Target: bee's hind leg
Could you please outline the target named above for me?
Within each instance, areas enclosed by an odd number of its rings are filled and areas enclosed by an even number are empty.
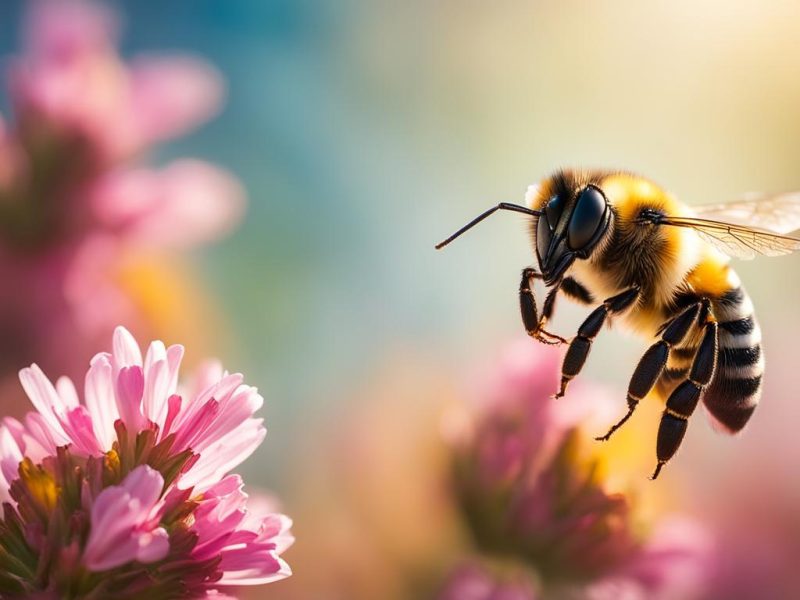
[[[560,388],[555,397],[559,398],[564,395],[568,384],[581,370],[588,356],[592,342],[602,327],[608,316],[621,313],[631,306],[639,296],[639,288],[632,288],[606,300],[589,315],[580,326],[577,336],[572,339],[562,364],[562,374]]]
[[[687,428],[689,419],[696,407],[706,387],[712,380],[715,372],[718,355],[718,324],[711,314],[706,300],[699,324],[704,330],[704,335],[694,357],[688,377],[678,385],[669,397],[659,425],[657,440],[657,466],[651,478],[656,479],[664,465],[675,453],[681,444]]]
[[[667,363],[671,347],[680,343],[697,320],[703,303],[699,301],[690,305],[664,325],[661,331],[660,339],[647,350],[640,360],[630,380],[627,395],[628,410],[621,420],[614,424],[605,435],[595,438],[600,441],[605,441],[631,417],[639,403],[652,389],[662,374]]]
[[[523,269],[519,290],[520,307],[522,319],[527,333],[535,340],[550,345],[566,343],[565,339],[544,329],[544,325],[551,315],[554,309],[555,300],[558,288],[553,288],[546,297],[541,317],[539,316],[533,291],[531,287],[531,280],[542,279],[542,275],[531,267]]]

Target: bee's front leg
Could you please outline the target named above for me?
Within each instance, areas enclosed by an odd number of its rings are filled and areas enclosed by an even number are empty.
[[[527,333],[534,339],[544,344],[555,345],[568,342],[562,337],[545,330],[544,325],[552,313],[558,288],[552,288],[545,301],[543,313],[539,316],[531,283],[534,279],[542,279],[542,275],[530,267],[523,270],[519,290],[520,307],[522,319]]]
[[[638,288],[632,288],[606,300],[589,315],[580,326],[577,336],[571,341],[562,365],[562,375],[560,388],[555,397],[559,398],[564,395],[568,384],[581,370],[588,356],[592,342],[602,327],[608,316],[622,313],[635,303],[640,293]]]

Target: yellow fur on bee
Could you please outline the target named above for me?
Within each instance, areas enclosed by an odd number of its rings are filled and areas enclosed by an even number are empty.
[[[707,251],[696,266],[686,277],[686,282],[694,291],[700,295],[712,298],[718,298],[737,286],[738,280],[727,263],[727,258]]]

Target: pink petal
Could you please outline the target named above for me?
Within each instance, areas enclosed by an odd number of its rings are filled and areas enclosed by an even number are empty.
[[[166,348],[163,342],[159,340],[155,340],[150,343],[144,358],[144,371],[146,375],[149,370],[155,362],[165,360],[166,356]]]
[[[219,581],[219,585],[259,585],[274,582],[292,576],[292,571],[288,564],[273,551],[261,548],[257,549],[246,547],[224,552],[219,567],[223,572],[223,576]]]
[[[174,420],[181,410],[182,403],[182,399],[178,394],[173,394],[168,400],[168,409],[161,434],[161,440],[172,432],[172,427]]]
[[[164,482],[160,474],[150,467],[145,465],[132,470],[121,484],[120,488],[128,493],[130,497],[139,501],[142,506],[154,506],[161,494]]]
[[[197,452],[202,452],[206,448],[225,436],[251,418],[255,411],[263,405],[263,399],[253,387],[241,385],[231,394],[223,397],[214,420],[197,440],[192,443],[192,448]]]
[[[112,486],[105,489],[97,496],[91,508],[91,528],[82,560],[91,571],[102,571],[117,567],[132,561],[153,562],[166,556],[169,546],[166,531],[154,525],[153,513],[157,505],[164,481],[160,474],[148,466],[140,466],[130,472],[120,486]]]
[[[279,514],[270,514],[262,518],[259,531],[259,537],[263,539],[269,539],[274,546],[275,550],[278,554],[282,553],[294,544],[296,538],[290,532],[293,523],[292,519],[285,515]],[[252,505],[252,499],[248,502],[249,514],[253,518],[257,518],[256,510]],[[242,525],[249,526],[249,521]]]
[[[126,328],[120,326],[115,329],[113,337],[113,344],[112,365],[116,374],[122,367],[138,366],[142,367],[142,358],[140,349],[134,338]]]
[[[24,422],[27,435],[24,436],[25,455],[37,462],[48,455],[55,454],[58,446],[63,445],[68,442],[62,440],[50,426],[44,416],[37,412],[29,412],[25,417]]]
[[[130,431],[139,431],[145,424],[141,409],[142,399],[144,388],[144,379],[141,366],[121,367],[117,379],[116,399],[120,417]]]
[[[160,170],[144,169],[122,169],[112,172],[96,183],[91,193],[91,201],[98,216],[105,224],[130,239],[166,247],[186,247],[216,239],[227,233],[241,220],[244,209],[244,192],[238,181],[226,172],[203,161],[184,159],[172,163]]]
[[[209,426],[213,421],[219,411],[219,404],[216,400],[212,399],[206,402],[199,411],[194,412],[190,420],[181,426],[177,433],[174,444],[176,449],[181,451],[188,448],[195,449],[196,444],[202,442]]]
[[[80,403],[76,389],[71,379],[65,376],[61,376],[56,382],[56,390],[65,408],[70,409],[76,408]]]
[[[167,139],[178,136],[196,127],[216,114],[222,102],[223,82],[219,72],[204,61],[187,56],[171,56],[167,57],[140,57],[133,62],[131,70],[131,104],[132,116],[145,139],[150,141]]]
[[[166,556],[169,550],[169,539],[168,534],[164,528],[158,528],[150,532],[139,533],[137,536],[138,548],[136,555],[136,560],[143,563],[151,563],[160,560]]]
[[[144,394],[143,403],[145,414],[149,419],[163,428],[168,409],[168,399],[176,391],[180,365],[184,351],[183,347],[179,345],[174,345],[167,349],[161,341],[152,342],[146,355],[144,368],[146,385]]]
[[[266,432],[260,419],[251,419],[203,451],[195,465],[179,479],[178,485],[183,489],[194,486],[200,493],[220,479],[252,454],[264,439]]]
[[[143,414],[151,421],[158,423],[161,415],[165,410],[168,397],[167,386],[169,376],[165,360],[159,360],[154,363],[144,373],[145,383],[142,400],[142,406]]]
[[[208,401],[213,398],[220,402],[224,401],[228,395],[233,393],[243,380],[242,374],[234,374],[232,375],[227,375],[206,389],[200,394],[196,396],[190,396],[184,407],[184,409],[176,419],[173,428],[176,431],[182,429],[185,423],[190,422],[194,417],[196,412],[201,411]]]
[[[62,424],[69,437],[73,442],[73,449],[76,453],[89,456],[101,454],[104,452],[103,448],[95,435],[92,419],[87,409],[83,406],[79,406],[69,412]]]
[[[31,367],[22,369],[19,375],[23,388],[34,406],[46,421],[52,432],[53,436],[59,445],[67,444],[69,440],[62,427],[58,417],[66,413],[66,407],[52,384],[37,365],[33,363]]]
[[[6,428],[13,437],[18,447],[24,451],[25,448],[24,441],[27,432],[24,425],[16,419],[12,417],[6,417],[2,419],[2,426]]]
[[[169,377],[168,382],[168,394],[171,395],[175,393],[177,389],[180,368],[184,354],[184,346],[176,344],[170,346],[167,350],[167,360]]]
[[[119,417],[112,375],[112,368],[109,354],[102,353],[95,356],[91,363],[85,379],[84,393],[86,406],[92,418],[97,436],[103,450],[109,450],[116,438],[116,433],[114,429],[114,423]]]
[[[11,500],[9,493],[9,487],[12,481],[18,478],[18,466],[24,456],[16,440],[7,426],[3,425],[0,428],[0,501],[6,502]]]

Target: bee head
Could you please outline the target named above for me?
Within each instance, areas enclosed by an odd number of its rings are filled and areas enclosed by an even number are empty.
[[[536,249],[540,268],[547,285],[551,285],[560,279],[575,259],[587,259],[606,231],[611,217],[611,212],[606,197],[600,188],[590,184],[572,194],[561,191],[553,195],[544,206],[536,228]]]

